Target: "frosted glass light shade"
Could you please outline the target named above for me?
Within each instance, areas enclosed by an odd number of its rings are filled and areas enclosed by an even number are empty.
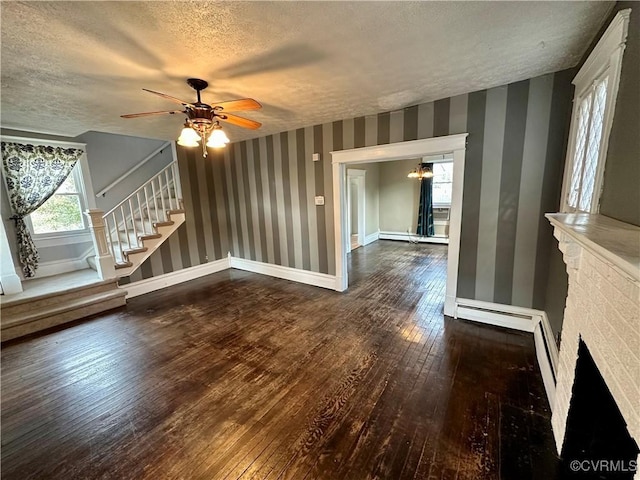
[[[222,129],[216,128],[212,131],[207,144],[208,147],[216,148],[220,148],[225,146],[230,141]]]
[[[199,135],[190,127],[184,127],[178,139],[177,144],[182,146],[189,147],[197,147],[200,139]]]

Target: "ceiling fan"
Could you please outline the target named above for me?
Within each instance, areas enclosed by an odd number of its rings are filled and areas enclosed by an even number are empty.
[[[207,146],[215,148],[223,147],[229,141],[219,122],[221,120],[240,127],[251,129],[257,129],[261,126],[259,122],[228,113],[230,111],[256,110],[262,107],[260,103],[253,99],[248,98],[216,103],[211,105],[201,102],[201,91],[208,87],[208,81],[195,78],[189,78],[186,83],[197,92],[197,101],[193,103],[184,101],[174,97],[147,89],[142,89],[148,92],[162,97],[182,105],[185,109],[181,110],[148,112],[122,115],[121,118],[134,118],[146,116],[184,113],[187,117],[182,132],[178,140],[178,144],[189,147],[197,147],[200,141],[203,149],[203,157],[207,156]]]

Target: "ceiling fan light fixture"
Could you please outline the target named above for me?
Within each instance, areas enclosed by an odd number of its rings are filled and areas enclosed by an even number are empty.
[[[254,129],[260,128],[262,123],[226,112],[231,111],[253,110],[262,108],[260,104],[252,98],[247,98],[217,103],[212,105],[201,102],[201,91],[208,87],[208,82],[195,78],[189,78],[186,83],[195,90],[197,95],[197,101],[193,103],[187,102],[165,94],[147,89],[143,90],[171,101],[181,104],[184,110],[146,112],[133,114],[121,115],[122,118],[136,118],[145,116],[182,113],[188,115],[177,142],[178,145],[191,148],[201,146],[203,157],[207,158],[207,147],[216,148],[221,148],[230,142],[217,119],[219,119],[243,128]],[[224,110],[224,114],[220,113]]]
[[[177,142],[179,145],[187,147],[197,147],[200,140],[200,137],[196,131],[187,124],[183,128]]]
[[[220,125],[216,122],[210,135],[207,144],[208,147],[217,148],[221,148],[231,141],[230,140],[222,129]]]

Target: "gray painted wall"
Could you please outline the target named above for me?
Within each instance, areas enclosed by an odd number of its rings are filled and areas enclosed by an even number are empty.
[[[165,142],[159,140],[89,131],[77,137],[75,141],[87,144],[87,157],[92,185],[96,194],[123,174],[140,162]],[[96,207],[106,211],[110,209],[172,161],[172,153],[170,145],[125,179],[102,197],[96,197]]]
[[[131,277],[134,281],[223,257],[227,250],[237,257],[330,274],[335,274],[332,179],[330,151],[468,132],[458,291],[460,297],[545,309],[551,250],[553,246],[552,230],[542,214],[557,211],[571,101],[571,71],[563,71],[508,85],[372,116],[343,120],[281,133],[230,145],[223,153],[204,159],[196,151],[180,149],[180,166],[187,210],[187,223]],[[314,195],[325,195],[325,206],[314,206]],[[312,162],[311,157],[316,152],[321,154],[321,162]]]
[[[606,23],[607,27],[617,10],[632,8],[626,46],[623,57],[621,76],[613,123],[609,141],[600,211],[603,214],[625,222],[640,226],[640,55],[640,5],[636,2],[618,2],[610,19]]]
[[[407,178],[407,174],[420,163],[419,159],[406,160],[380,163],[380,181],[379,185],[380,203],[380,230],[392,232],[408,232],[415,233],[417,226],[420,184],[419,180]]]

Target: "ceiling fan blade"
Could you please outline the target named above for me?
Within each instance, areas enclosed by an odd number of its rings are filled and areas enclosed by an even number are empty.
[[[233,114],[225,113],[221,115],[215,115],[222,120],[237,126],[250,129],[256,129],[260,128],[262,124],[259,122],[242,117]]]
[[[147,112],[131,114],[121,115],[121,118],[136,118],[138,117],[149,116],[167,114],[171,114],[186,113],[186,111],[157,111],[153,112]]]
[[[250,98],[244,98],[246,99],[241,99],[230,101],[212,104],[213,107],[217,110],[219,109],[223,111],[235,111],[254,110],[262,108],[261,104],[255,100]]]
[[[179,99],[163,93],[158,92],[143,88],[143,90],[148,92],[162,97],[185,106],[189,106],[193,107],[193,104],[183,101]]]

